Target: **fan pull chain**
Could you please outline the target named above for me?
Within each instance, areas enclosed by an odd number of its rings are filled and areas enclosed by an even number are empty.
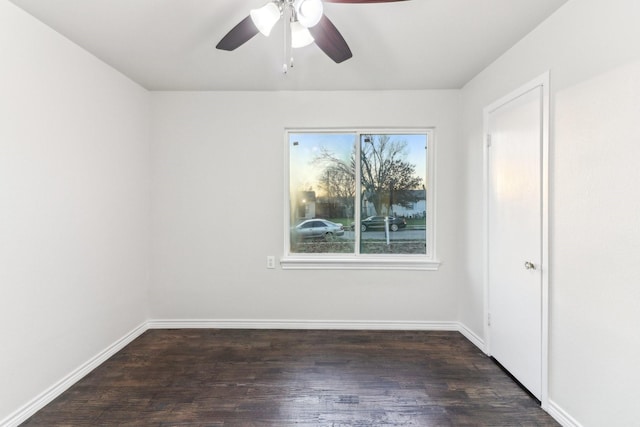
[[[293,68],[294,66],[292,39],[291,28],[290,25],[288,27],[287,25],[285,31],[288,30],[289,37],[290,39],[286,46],[289,51],[289,59],[290,57],[289,64],[289,68]],[[289,19],[291,20],[290,21],[294,18],[293,17]],[[294,14],[293,10],[291,13]]]
[[[287,74],[288,70],[287,61],[288,51],[287,34],[288,36],[287,26],[288,18],[287,20],[285,15],[283,20],[283,38],[284,42],[283,47],[283,74]]]

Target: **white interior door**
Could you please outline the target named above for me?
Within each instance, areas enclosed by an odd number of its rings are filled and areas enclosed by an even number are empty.
[[[537,86],[510,99],[488,112],[487,122],[488,134],[487,154],[488,176],[487,200],[488,218],[488,298],[489,353],[535,396],[542,401],[542,318],[542,204],[543,86]]]

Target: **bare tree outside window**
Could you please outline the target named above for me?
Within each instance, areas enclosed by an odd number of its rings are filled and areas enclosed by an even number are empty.
[[[361,135],[360,141],[361,187],[361,226],[360,253],[399,253],[426,254],[426,215],[426,156],[427,142],[426,135],[370,135]],[[385,236],[380,236],[379,228],[384,228]],[[381,227],[380,222],[387,222]]]

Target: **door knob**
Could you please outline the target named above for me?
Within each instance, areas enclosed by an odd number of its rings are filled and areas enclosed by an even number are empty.
[[[535,270],[535,265],[531,262],[528,261],[524,263],[525,268],[528,270]]]

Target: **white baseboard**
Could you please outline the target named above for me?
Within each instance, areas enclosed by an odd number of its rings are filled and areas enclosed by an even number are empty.
[[[564,427],[582,427],[582,425],[554,402],[552,400],[548,400],[546,411],[559,423]]]
[[[457,330],[484,353],[486,354],[486,346],[484,340],[477,335],[463,324],[458,322],[458,328]]]
[[[411,321],[337,321],[315,320],[265,320],[223,319],[155,319],[147,321],[148,329],[179,329],[198,328],[221,329],[311,329],[342,330],[427,330],[460,331],[460,323],[447,321],[437,322]]]
[[[96,355],[56,383],[4,419],[0,421],[0,427],[16,427],[25,421],[60,395],[93,370],[138,337],[148,329],[146,322],[137,327]]]
[[[464,325],[458,322],[444,321],[366,321],[286,320],[266,320],[222,319],[154,319],[147,322],[148,329],[185,329],[194,328],[217,329],[299,329],[332,330],[399,330],[438,331],[457,331],[485,353],[485,341]]]

